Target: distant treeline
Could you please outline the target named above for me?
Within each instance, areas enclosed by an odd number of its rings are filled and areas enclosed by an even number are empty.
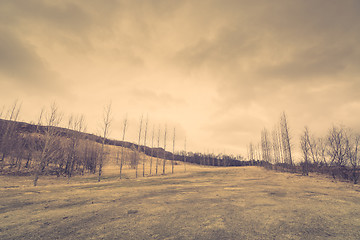
[[[39,150],[43,149],[44,142],[40,136],[45,134],[48,129],[48,126],[44,126],[22,122],[0,119],[0,145],[3,146],[0,150],[2,154],[1,162],[7,155],[7,152],[12,153],[14,149],[24,148],[25,151],[30,151],[30,142],[33,141],[34,143],[35,150]],[[244,160],[241,156],[225,155],[219,155],[187,152],[186,155],[186,162],[202,165],[215,166],[241,166],[256,165],[255,162]],[[105,139],[105,144],[110,145],[123,147],[131,149],[135,149],[139,148],[144,153],[149,156],[162,158],[164,156],[168,160],[173,160],[173,153],[166,151],[164,155],[164,148],[153,148],[129,142],[110,139]],[[59,137],[67,139],[71,139],[76,134],[78,139],[93,141],[98,143],[102,143],[102,137],[92,134],[81,132],[66,128],[58,127],[53,127],[56,134]],[[174,161],[184,161],[184,152],[174,154]]]
[[[360,175],[360,134],[356,133],[351,129],[343,126],[332,126],[326,135],[321,137],[317,137],[310,133],[310,130],[306,126],[300,137],[300,146],[301,158],[299,162],[295,164],[293,160],[293,146],[290,140],[288,122],[284,112],[280,119],[280,124],[276,125],[270,133],[264,128],[261,132],[261,139],[259,144],[250,143],[248,149],[248,160],[258,160],[258,164],[267,168],[284,171],[297,172],[307,176],[311,172],[315,172],[328,175],[335,179],[342,179],[351,181],[355,184],[358,183]]]
[[[158,132],[157,147],[154,147],[154,128],[152,132],[152,147],[147,146],[146,140],[148,129],[148,118],[144,125],[142,116],[139,128],[139,139],[138,144],[124,141],[127,123],[127,119],[124,120],[122,141],[109,139],[108,134],[111,121],[111,103],[104,108],[102,136],[86,133],[84,120],[83,116],[70,116],[66,128],[58,126],[62,120],[62,116],[56,104],[52,104],[48,110],[42,110],[36,123],[19,122],[18,118],[21,107],[16,101],[6,112],[0,112],[0,174],[34,175],[34,185],[36,185],[40,175],[47,174],[70,177],[75,174],[98,173],[100,182],[103,165],[109,157],[109,145],[124,147],[117,153],[117,162],[120,166],[120,179],[123,165],[128,165],[136,170],[136,177],[138,177],[138,169],[141,159],[140,153],[162,159],[162,174],[166,173],[165,160],[170,160],[172,166],[171,173],[174,173],[174,166],[177,161],[212,166],[240,166],[255,165],[256,161],[245,161],[241,156],[205,154],[182,151],[178,153],[174,151],[176,136],[174,127],[172,142],[172,152],[166,151],[166,138],[167,130],[165,125],[164,134],[164,148],[160,147],[160,127]],[[145,170],[144,158],[142,159],[143,177]],[[131,150],[124,153],[124,148]],[[143,139],[144,145],[140,144]]]

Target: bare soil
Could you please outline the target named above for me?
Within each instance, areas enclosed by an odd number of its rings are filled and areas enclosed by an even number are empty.
[[[180,166],[177,166],[175,174],[134,179],[119,179],[114,175],[117,170],[109,168],[104,173],[104,181],[96,183],[96,176],[85,176],[72,179],[69,184],[54,177],[44,177],[39,187],[31,187],[31,178],[4,176],[0,177],[0,239],[360,239],[360,186],[342,182],[334,182],[321,176],[304,177],[294,174],[269,171],[258,167],[218,168],[189,166],[186,173],[180,171]]]

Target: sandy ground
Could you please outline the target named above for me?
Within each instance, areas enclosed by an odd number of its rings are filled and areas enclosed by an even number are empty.
[[[360,187],[347,183],[335,182],[320,176],[303,177],[295,174],[273,172],[257,167],[219,168],[188,166],[188,171],[184,174],[183,165],[178,165],[174,175],[156,176],[135,179],[131,178],[120,180],[116,177],[117,169],[109,167],[105,169],[103,182],[97,183],[96,176],[86,176],[74,178],[67,184],[66,179],[58,180],[53,177],[44,177],[40,179],[38,187],[31,187],[31,178],[21,177],[0,177],[0,239],[360,239]]]

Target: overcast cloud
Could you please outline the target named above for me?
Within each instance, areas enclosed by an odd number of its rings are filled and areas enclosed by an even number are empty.
[[[246,154],[246,146],[250,141],[257,142],[262,128],[270,129],[278,122],[281,111],[287,112],[295,146],[300,132],[306,124],[314,133],[323,134],[332,124],[341,123],[360,131],[360,44],[360,2],[355,0],[337,1],[333,0],[295,1],[280,0],[274,1],[235,0],[177,1],[155,0],[151,1],[89,0],[77,1],[1,0],[0,5],[0,88],[5,92],[0,95],[1,104],[8,106],[17,98],[23,102],[22,121],[34,121],[41,107],[55,100],[67,116],[73,113],[82,113],[86,116],[89,132],[98,132],[102,108],[111,100],[113,104],[114,118],[111,138],[120,138],[122,120],[126,113],[129,117],[129,140],[135,142],[139,116],[148,114],[151,124],[177,128],[179,143],[187,136],[189,149],[195,151],[210,151]]]

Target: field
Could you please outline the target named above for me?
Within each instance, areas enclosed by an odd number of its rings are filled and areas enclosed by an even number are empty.
[[[335,182],[321,176],[304,177],[294,174],[269,171],[259,167],[215,168],[210,167],[188,166],[185,173],[183,165],[176,165],[175,174],[125,179],[120,180],[117,176],[117,168],[109,166],[104,169],[104,180],[98,184],[95,175],[74,177],[68,184],[66,178],[41,177],[38,188],[31,186],[32,179],[27,177],[0,176],[0,239],[360,239],[360,187],[349,183]]]

